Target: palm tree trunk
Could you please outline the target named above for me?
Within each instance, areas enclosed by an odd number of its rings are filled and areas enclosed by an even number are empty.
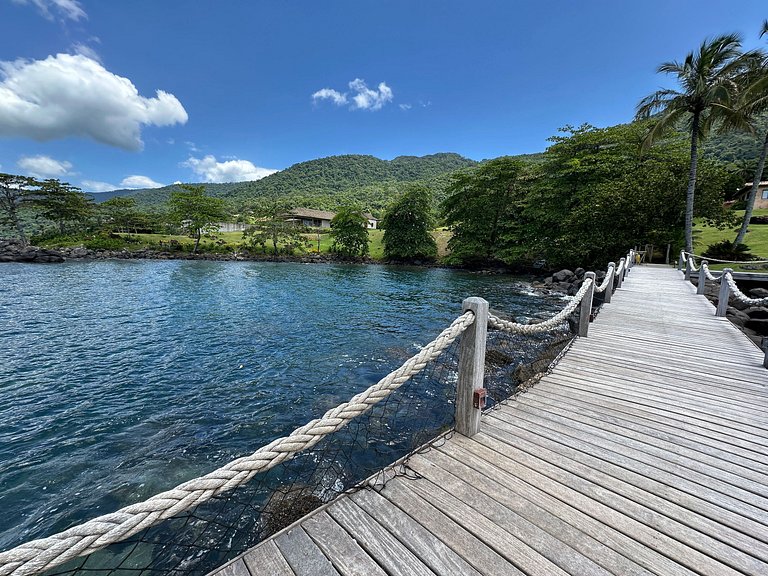
[[[746,208],[742,225],[736,238],[733,244],[739,244],[743,243],[749,224],[752,214],[757,193],[764,169],[766,160],[766,156],[768,156],[768,131],[766,131],[763,147],[753,179],[752,186],[746,202]]]
[[[698,158],[698,143],[700,112],[694,112],[691,131],[690,171],[686,199],[685,222],[685,239],[686,251],[691,253],[693,252],[692,237],[692,232],[694,201],[694,195],[696,183],[696,178]]]

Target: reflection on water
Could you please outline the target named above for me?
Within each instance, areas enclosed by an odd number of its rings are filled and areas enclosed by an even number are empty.
[[[82,520],[117,509],[209,471],[286,433],[376,382],[431,339],[460,313],[461,300],[468,296],[484,296],[494,308],[518,317],[560,308],[560,301],[538,298],[512,277],[478,275],[441,269],[421,269],[363,266],[171,261],[110,261],[41,266],[8,263],[0,266],[0,505],[0,550],[61,530]]]

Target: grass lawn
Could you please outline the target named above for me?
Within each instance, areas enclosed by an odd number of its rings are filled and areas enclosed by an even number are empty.
[[[740,222],[736,227],[720,230],[716,228],[698,224],[694,228],[694,252],[699,255],[710,245],[725,240],[733,241],[740,227]],[[768,225],[751,225],[745,239],[745,243],[750,249],[753,254],[763,260],[768,260]],[[768,209],[754,210],[753,216],[768,216]],[[717,265],[713,263],[711,268],[718,269],[728,266],[738,270],[738,265]],[[741,218],[744,214],[744,210],[733,212]]]

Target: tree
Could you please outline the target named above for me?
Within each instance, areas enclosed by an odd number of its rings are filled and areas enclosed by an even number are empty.
[[[104,215],[110,226],[109,230],[114,230],[126,232],[133,228],[135,231],[139,214],[136,209],[136,198],[116,196],[103,202],[99,205],[99,209]]]
[[[430,190],[424,186],[411,184],[400,197],[396,199],[387,211],[383,219],[384,233],[383,238],[384,252],[385,258],[399,260],[434,259],[437,254],[436,242],[430,233],[433,223]]]
[[[369,250],[368,239],[367,219],[362,215],[361,211],[350,207],[342,207],[331,221],[331,236],[333,240],[331,251],[347,256],[354,257],[367,255]]]
[[[59,233],[63,235],[67,232],[67,223],[84,223],[93,215],[94,209],[93,201],[78,188],[67,183],[63,183],[56,179],[47,179],[40,183],[33,202],[40,216],[57,224],[59,228]]]
[[[275,256],[279,254],[281,244],[284,251],[290,253],[297,249],[302,250],[308,247],[309,243],[302,233],[302,228],[288,220],[289,206],[279,201],[265,201],[250,219],[250,227],[243,232],[244,243],[251,248],[259,248],[264,251],[268,242],[272,244],[272,251]]]
[[[22,245],[26,246],[28,242],[21,213],[24,208],[31,205],[39,184],[34,178],[0,173],[0,215],[15,231]]]
[[[698,144],[717,121],[728,121],[738,125],[739,121],[735,107],[738,90],[737,78],[754,57],[754,53],[742,53],[740,36],[730,34],[703,41],[697,52],[690,52],[682,63],[675,61],[664,63],[658,67],[658,72],[675,75],[682,90],[663,89],[643,98],[637,106],[637,117],[643,120],[658,112],[655,123],[649,131],[645,143],[649,145],[658,140],[669,128],[676,126],[684,120],[690,137],[690,151],[689,174],[686,195],[685,226],[685,249],[691,253],[693,248],[692,231],[698,157]]]
[[[760,113],[768,109],[768,58],[763,58],[750,68],[744,76],[745,87],[740,100],[740,111],[750,119],[756,120]],[[743,243],[748,229],[754,206],[755,199],[764,170],[768,151],[768,129],[763,138],[763,145],[754,174],[750,191],[747,199],[745,212],[740,229],[734,241],[734,246]],[[760,36],[768,34],[768,20],[764,20]]]
[[[520,160],[508,157],[502,157],[484,163],[472,171],[465,171],[454,174],[446,191],[448,195],[441,205],[442,216],[453,232],[448,244],[451,254],[450,258],[460,263],[503,261],[517,240],[516,228],[518,223],[525,189],[524,179],[527,172],[527,164]]]
[[[169,202],[171,217],[177,224],[189,230],[195,241],[192,253],[196,254],[202,236],[214,232],[218,229],[213,224],[226,216],[222,199],[206,196],[204,186],[181,185],[182,191],[172,192]]]
[[[552,143],[528,188],[517,232],[522,254],[527,250],[529,260],[545,258],[550,266],[603,265],[624,253],[629,246],[651,243],[657,245],[680,242],[684,235],[685,200],[679,191],[685,187],[688,174],[687,140],[670,138],[643,152],[640,146],[649,126],[647,121],[599,129],[587,125],[563,128],[564,134],[550,139]],[[733,187],[734,181],[723,165],[705,158],[699,167],[703,177],[697,186],[697,216],[708,218],[717,223],[726,218],[727,213],[722,206],[725,192]]]

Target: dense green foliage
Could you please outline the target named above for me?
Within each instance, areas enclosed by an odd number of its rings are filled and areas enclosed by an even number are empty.
[[[502,157],[482,164],[473,170],[456,173],[447,188],[447,196],[441,205],[442,217],[453,233],[447,245],[451,252],[449,261],[462,264],[485,263],[505,260],[509,255],[510,246],[515,244],[521,233],[517,228],[525,194],[525,179],[529,166],[521,160],[509,157]]]
[[[755,260],[756,258],[750,251],[749,247],[743,244],[737,244],[729,240],[725,240],[711,245],[706,248],[702,254],[703,257],[722,260],[733,261],[746,261]]]
[[[384,245],[384,254],[387,259],[403,261],[424,260],[430,260],[435,258],[437,254],[437,248],[435,240],[430,233],[434,223],[432,212],[432,197],[429,189],[424,186],[412,184],[406,187],[404,192],[394,202],[387,211],[382,222],[384,229],[383,241]]]
[[[309,246],[309,242],[302,234],[305,230],[293,222],[287,220],[286,215],[292,207],[288,204],[273,200],[271,203],[263,205],[260,211],[250,218],[250,226],[243,234],[243,244],[251,250],[258,250],[264,253],[267,249],[267,244],[271,244],[271,252],[277,256],[281,251],[287,254],[292,254],[297,250],[303,251]]]
[[[219,229],[213,224],[223,219],[225,214],[222,200],[205,195],[205,189],[201,186],[181,185],[179,190],[172,192],[169,202],[170,216],[173,222],[180,227],[188,230],[195,241],[192,253],[196,253],[203,235],[209,235]]]
[[[331,236],[333,240],[331,251],[349,257],[358,257],[368,255],[368,231],[367,227],[368,221],[362,214],[360,210],[349,207],[342,207],[331,221]]]

